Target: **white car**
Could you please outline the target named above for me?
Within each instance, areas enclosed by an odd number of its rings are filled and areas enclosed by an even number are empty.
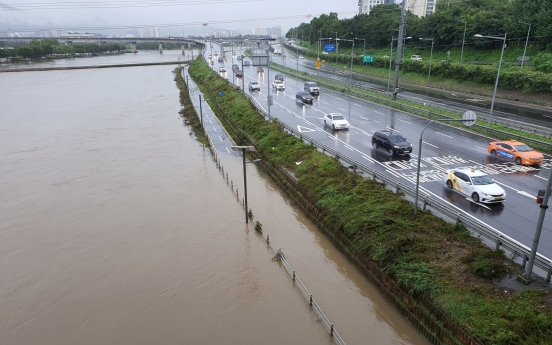
[[[285,91],[285,85],[283,81],[279,80],[274,80],[272,83],[272,87],[276,89],[278,91]]]
[[[329,113],[331,114],[326,114],[324,117],[324,125],[330,126],[334,129],[348,129],[349,127],[349,123],[341,114],[337,113]]]
[[[506,199],[506,192],[493,180],[482,172],[474,169],[455,169],[444,172],[446,175],[444,179],[445,184],[448,188],[453,189],[470,198],[476,203],[500,203]]]
[[[220,67],[219,70],[220,73],[226,73],[227,72],[225,67]]]
[[[327,55],[328,55],[328,52],[327,51],[323,51],[322,54]]]
[[[299,59],[303,59],[304,58],[303,55],[299,55]]]

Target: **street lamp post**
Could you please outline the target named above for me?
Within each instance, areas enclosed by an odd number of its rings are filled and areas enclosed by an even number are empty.
[[[537,251],[542,228],[544,221],[545,215],[548,208],[548,202],[551,194],[552,188],[552,169],[551,169],[542,203],[540,206],[541,211],[540,212],[538,221],[531,250],[527,268],[525,273],[525,277],[526,281],[531,282],[532,270]]]
[[[351,60],[350,69],[350,85],[349,92],[352,88],[352,74],[353,58],[354,46],[354,42],[355,36],[354,38],[354,33],[351,32],[351,35],[353,35],[352,44]]]
[[[203,98],[202,100],[202,94],[199,94],[199,99],[200,113],[200,117],[202,127],[203,125],[202,108],[202,101],[208,101],[208,99]]]
[[[498,70],[493,94],[491,106],[488,121],[488,128],[490,128],[492,115],[493,113],[494,106],[499,79],[502,61],[503,58],[504,48],[506,44],[506,39],[507,35],[505,32],[504,37],[490,36],[483,36],[479,34],[474,35],[474,37],[483,38],[485,38],[498,39],[503,41],[502,48]]]
[[[245,215],[245,220],[247,224],[248,222],[249,217],[248,214],[247,190],[246,169],[246,152],[252,152],[256,151],[255,147],[253,146],[232,146],[231,148],[235,151],[241,151],[243,158],[244,183],[244,193]],[[253,162],[257,162],[261,160],[259,159],[260,160],[256,160]]]
[[[429,86],[430,78],[432,63],[432,54],[434,43],[434,38],[420,38],[420,40],[431,40],[432,44],[431,46],[430,59],[430,64],[428,74],[428,81],[426,89],[426,97],[427,95]]]
[[[414,214],[415,215],[417,214],[418,206],[419,187],[420,171],[421,160],[422,148],[422,140],[423,134],[428,127],[433,123],[437,121],[441,122],[446,121],[463,121],[465,126],[471,126],[475,124],[476,118],[476,114],[471,111],[466,111],[464,114],[462,119],[445,119],[433,120],[428,123],[424,128],[421,133],[419,141],[419,146],[417,164],[417,170],[415,191]]]
[[[389,94],[390,82],[391,66],[392,62],[393,50],[393,43],[395,39],[396,38],[392,37],[390,52],[389,61],[389,67],[388,80],[388,84],[387,91]],[[413,37],[406,37],[405,40],[407,39],[411,39]]]
[[[463,21],[465,22],[463,22],[465,25],[464,31],[462,44],[461,57],[461,61],[463,61],[463,55],[465,40],[466,30],[467,26],[467,22]]]
[[[524,51],[524,52],[521,63],[520,70],[523,66],[523,64],[526,58],[526,51],[528,43],[529,36],[531,27],[531,24],[529,23],[519,21],[521,22],[518,22],[529,26],[527,34],[527,36]]]
[[[364,38],[365,39],[359,38],[355,38],[353,39],[359,40],[363,40],[364,42],[363,58],[363,64],[364,66],[364,61],[365,49],[366,39]],[[358,48],[357,49],[358,51]]]

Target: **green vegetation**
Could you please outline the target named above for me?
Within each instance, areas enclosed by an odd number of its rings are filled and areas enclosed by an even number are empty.
[[[297,188],[305,198],[316,203],[321,215],[318,219],[318,226],[326,232],[344,236],[365,258],[376,264],[412,296],[412,302],[431,304],[451,318],[454,323],[463,327],[483,344],[552,344],[552,294],[548,291],[534,291],[516,292],[496,287],[490,277],[501,276],[504,272],[515,273],[517,267],[500,251],[494,251],[484,245],[461,225],[452,225],[426,211],[413,215],[412,205],[406,200],[386,189],[384,185],[361,177],[341,165],[337,159],[329,157],[283,131],[278,121],[266,122],[240,92],[210,69],[203,60],[196,60],[189,68],[190,73],[208,99],[212,108],[219,117],[223,111],[230,119],[231,123],[247,133],[233,137],[238,145],[250,145],[247,135],[255,142],[259,154],[267,164],[281,164],[298,178]],[[220,90],[224,97],[216,96]],[[227,127],[230,133],[236,132]]]
[[[531,93],[552,93],[552,58],[552,28],[549,24],[549,20],[552,16],[552,8],[549,1],[537,0],[470,0],[437,1],[435,13],[420,18],[408,11],[406,35],[411,38],[406,41],[404,72],[428,75],[431,41],[419,39],[434,38],[432,75],[463,82],[468,81],[482,85],[494,85],[501,52],[501,40],[475,38],[475,33],[487,36],[501,36],[508,33],[500,81],[499,87]],[[399,5],[377,5],[367,14],[358,15],[352,18],[339,20],[336,13],[320,16],[289,30],[286,36],[304,40],[303,45],[311,48],[305,55],[317,56],[317,39],[323,38],[323,43],[335,43],[335,37],[351,40],[353,36],[359,39],[355,43],[355,54],[373,54],[375,58],[374,67],[388,67],[389,60],[381,57],[390,55],[391,38],[398,36],[394,30],[399,27],[400,9]],[[329,54],[324,58],[343,63],[349,61],[352,44],[342,40],[339,45],[339,53],[344,55]],[[520,70],[517,58],[523,56],[528,26],[519,22],[532,23],[527,55],[530,59],[529,64]],[[409,61],[410,55],[422,55],[423,61]],[[361,57],[355,57],[354,64],[361,65]],[[462,54],[462,43],[465,29],[465,48]]]
[[[47,39],[37,40],[32,40],[30,44],[26,46],[17,46],[12,49],[0,49],[0,58],[20,59],[31,60],[49,57],[67,56],[72,57],[77,55],[88,54],[110,53],[120,52],[125,50],[125,46],[118,44],[101,44],[67,45],[60,45],[56,39],[48,38]]]
[[[411,102],[403,100],[392,101],[391,97],[353,87],[354,96],[368,100],[372,102],[381,104],[413,114],[430,119],[439,118],[435,115],[443,115],[448,117],[462,119],[461,115],[454,113],[421,105]],[[298,73],[292,70],[283,68],[283,67],[272,62],[271,68],[290,74],[302,79],[324,83],[324,86],[344,93],[348,93],[349,85],[343,84],[333,81],[330,84],[326,79],[303,73]],[[491,124],[491,129],[505,132],[517,136],[529,138],[552,144],[552,138],[550,138],[494,124]],[[481,127],[473,127],[467,128],[460,122],[451,122],[446,125],[459,127],[500,140],[508,140],[513,138],[509,135],[489,130]],[[552,153],[552,147],[534,143],[527,143],[532,147],[542,152],[548,153]],[[487,127],[487,122],[483,120],[477,120],[476,123],[481,126]]]

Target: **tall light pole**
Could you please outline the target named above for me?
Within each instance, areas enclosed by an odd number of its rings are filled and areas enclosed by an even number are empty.
[[[523,57],[521,63],[520,70],[523,66],[523,64],[526,59],[526,51],[528,43],[529,36],[531,27],[531,24],[529,23],[519,21],[519,23],[524,24],[529,26],[527,34],[527,36],[524,51]]]
[[[474,35],[474,37],[483,38],[485,38],[498,39],[503,41],[501,54],[498,69],[495,85],[491,106],[490,112],[488,120],[488,128],[490,128],[492,115],[493,113],[494,106],[499,79],[502,61],[503,58],[504,48],[506,44],[506,39],[507,35],[505,32],[504,37],[490,36],[483,36],[479,34]]]
[[[465,26],[464,31],[462,43],[461,57],[461,61],[463,61],[463,55],[465,40],[466,30],[467,26],[467,22],[463,21],[465,22],[463,22]]]
[[[539,242],[541,232],[544,221],[545,215],[548,208],[548,202],[551,194],[552,186],[552,169],[551,169],[546,189],[544,194],[542,203],[540,206],[541,210],[539,216],[530,255],[525,274],[525,278],[527,281],[531,281],[532,270]]]
[[[253,146],[231,146],[231,148],[235,151],[241,151],[243,158],[244,183],[244,193],[245,215],[245,220],[247,224],[248,222],[248,213],[247,192],[246,167],[246,152],[252,152],[256,151],[255,147]],[[253,162],[257,162],[261,160],[256,160]]]
[[[353,39],[359,40],[363,40],[364,42],[363,58],[364,59],[365,51],[365,47],[366,41],[365,37],[364,39],[360,38],[355,38]],[[364,65],[364,60],[363,62]]]
[[[434,45],[434,38],[420,38],[420,40],[431,40],[432,44],[431,45],[430,60],[430,64],[428,74],[428,81],[426,89],[426,97],[428,93],[429,84],[430,80],[430,76],[432,64],[432,53]]]
[[[337,36],[337,32],[335,32],[336,38],[335,36],[336,44],[336,65],[338,62],[338,47]]]
[[[390,82],[391,66],[392,62],[393,48],[393,42],[396,40],[393,36],[391,41],[390,48],[389,65],[388,82],[387,91],[389,94]],[[406,37],[405,40],[407,39],[411,39],[413,37]]]
[[[353,38],[352,40],[346,39],[342,39],[336,38],[336,42],[339,41],[343,41],[352,42],[352,48],[350,66],[350,86],[349,91],[352,87],[352,70],[353,60],[354,42],[354,35]],[[355,34],[351,33],[351,35],[353,35]]]
[[[202,94],[199,94],[199,99],[200,113],[200,117],[202,127],[203,125],[202,108],[202,101],[208,101],[208,99],[203,98],[202,100]]]
[[[418,206],[419,186],[420,168],[421,164],[422,144],[422,138],[425,131],[431,124],[437,121],[441,122],[446,121],[461,121],[467,126],[472,126],[476,121],[476,114],[471,111],[466,111],[464,114],[462,119],[445,119],[433,120],[428,123],[424,128],[421,133],[419,141],[419,146],[417,164],[417,171],[415,191],[414,214],[415,215],[417,214]]]
[[[398,41],[397,56],[395,63],[394,86],[393,94],[392,99],[396,101],[398,90],[398,81],[400,66],[402,62],[402,56],[404,29],[405,23],[406,5],[406,1],[403,0],[402,3],[401,13],[401,17],[399,29]]]

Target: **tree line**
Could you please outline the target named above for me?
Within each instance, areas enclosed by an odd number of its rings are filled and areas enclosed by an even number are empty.
[[[528,30],[531,23],[530,46],[542,50],[552,51],[552,26],[550,22],[552,15],[552,2],[548,0],[449,0],[437,2],[434,14],[419,17],[408,11],[406,15],[406,35],[414,38],[407,44],[415,46],[431,44],[426,41],[420,41],[419,38],[433,38],[436,46],[448,46],[461,45],[465,33],[465,44],[470,44],[493,47],[500,47],[500,41],[478,39],[473,35],[478,34],[489,36],[502,36],[507,32],[508,42],[524,45]],[[369,14],[361,14],[345,19],[338,19],[337,13],[324,14],[289,30],[286,34],[287,39],[293,37],[316,43],[319,38],[334,38],[351,39],[353,35],[357,38],[366,39],[366,46],[377,47],[389,46],[392,37],[397,37],[396,29],[399,29],[401,8],[395,5],[378,5],[372,8]]]
[[[32,40],[29,45],[23,46],[17,46],[12,49],[0,49],[0,58],[21,59],[31,59],[29,60],[39,59],[52,56],[72,56],[86,54],[112,53],[124,51],[126,49],[124,45],[118,44],[90,44],[76,45],[72,44],[66,45],[60,45],[57,39],[50,38],[39,40]]]

